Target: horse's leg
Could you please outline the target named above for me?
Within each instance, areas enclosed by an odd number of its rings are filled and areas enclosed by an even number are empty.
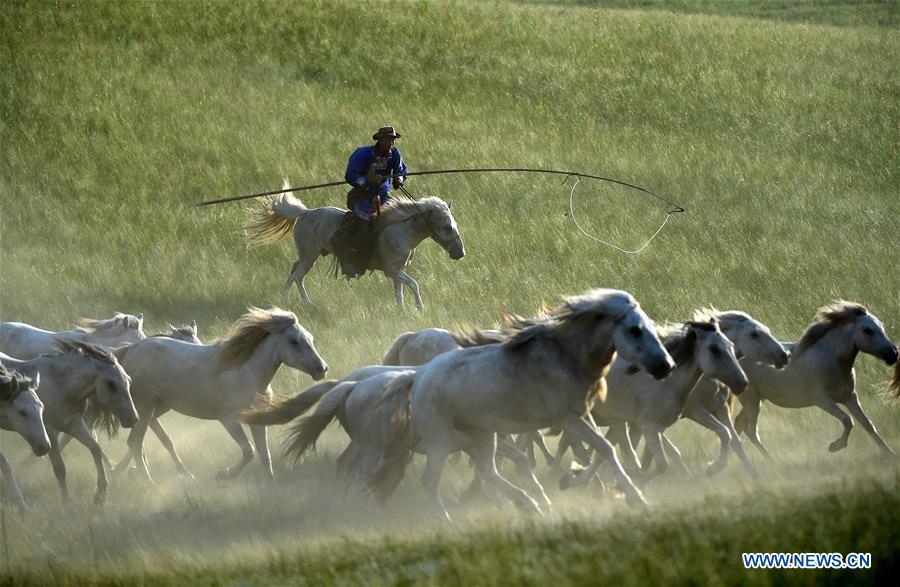
[[[289,277],[282,291],[286,292],[289,290],[292,283],[296,283],[298,289],[304,302],[308,304],[313,304],[306,290],[304,281],[306,274],[310,271],[316,260],[316,255],[311,258],[305,257],[298,252],[298,259],[293,266]]]
[[[879,434],[874,426],[864,411],[859,401],[858,394],[854,391],[849,400],[844,403],[850,413],[863,427],[870,435],[882,451],[884,453],[888,455],[893,455],[894,453]]]
[[[13,500],[19,509],[23,511],[27,509],[27,504],[15,478],[8,462],[4,455],[0,452],[0,472],[11,490]]]
[[[473,442],[473,455],[475,459],[475,464],[484,479],[494,484],[521,510],[530,514],[541,514],[540,507],[525,491],[511,483],[500,475],[496,468],[495,455],[497,448],[497,436],[493,433],[487,432],[467,433]],[[504,450],[510,450],[510,454],[515,451],[517,461],[530,471],[525,455],[508,445]],[[542,488],[531,471],[531,478],[539,490],[545,502],[549,507],[549,500],[544,493]]]
[[[54,474],[58,482],[63,500],[65,502],[69,502],[70,498],[67,486],[66,477],[66,470],[65,465],[62,459],[59,447],[59,432],[47,430],[51,445],[48,454]]]
[[[547,445],[543,434],[539,431],[535,431],[531,437],[534,446],[536,446],[540,451],[548,465],[552,463],[554,456]],[[531,448],[532,452],[531,456],[535,461],[533,446]]]
[[[127,440],[129,451],[123,459],[116,467],[116,471],[124,471],[129,459],[133,456],[138,467],[143,474],[146,481],[151,484],[155,484],[149,472],[149,468],[143,446],[144,438],[149,425],[153,418],[154,414],[153,408],[139,411],[140,417],[138,422],[132,429]]]
[[[414,295],[416,300],[416,309],[421,311],[424,307],[424,304],[420,294],[418,283],[410,276],[401,269],[394,269],[387,274],[396,281],[399,280],[410,288]]]
[[[693,473],[684,460],[680,451],[674,443],[661,431],[660,433],[663,444],[666,451],[667,455],[671,457],[682,471],[684,473],[689,477],[693,477]]]
[[[218,419],[225,428],[234,440],[240,447],[242,451],[242,457],[240,462],[233,466],[219,471],[216,475],[216,480],[228,480],[237,477],[245,466],[253,459],[254,450],[247,437],[240,423],[237,415],[231,415]]]
[[[730,447],[731,437],[728,428],[705,409],[698,409],[690,414],[689,418],[713,432],[719,437],[720,443],[720,454],[716,461],[709,463],[706,472],[710,476],[715,475],[722,471],[727,465],[730,452]]]
[[[274,482],[274,475],[267,437],[267,426],[250,426],[251,433],[253,437],[253,441],[260,458],[264,471],[270,481]]]
[[[434,499],[439,510],[447,520],[452,521],[440,496],[439,486],[440,478],[449,452],[453,435],[452,424],[445,421],[429,407],[428,411],[421,414],[417,428],[422,431],[421,441],[422,449],[426,457],[426,464],[422,479],[423,486],[428,494]]]
[[[401,308],[404,308],[404,303],[403,282],[395,278],[393,280],[396,301]]]
[[[730,445],[732,449],[738,456],[747,472],[754,477],[758,476],[758,471],[746,453],[740,436],[736,429],[727,404],[722,404],[716,411],[711,414],[728,429],[730,436]]]
[[[94,460],[97,471],[97,485],[94,497],[94,503],[101,506],[105,501],[108,484],[108,480],[103,460],[103,452],[92,432],[87,426],[83,420],[79,420],[76,424],[69,429],[69,434],[75,439],[88,448]]]
[[[817,407],[828,413],[836,418],[842,423],[843,429],[841,436],[829,445],[829,452],[837,452],[845,448],[848,442],[848,438],[853,426],[852,418],[839,407],[840,406],[829,398],[823,397],[816,402]]]
[[[622,465],[626,471],[633,475],[641,469],[638,459],[631,441],[629,427],[625,421],[613,423],[609,429],[606,436],[609,441],[614,445],[618,445],[621,458]]]
[[[663,447],[662,438],[662,430],[655,425],[645,426],[642,429],[647,446],[651,452],[656,463],[656,467],[648,472],[644,478],[645,483],[658,476],[662,475],[667,471],[669,464],[666,452]]]
[[[740,397],[742,408],[735,421],[735,425],[738,430],[743,430],[750,440],[761,452],[766,458],[771,460],[771,456],[768,451],[762,443],[759,435],[758,422],[760,413],[761,403],[760,397],[752,388],[748,388]]]
[[[515,445],[510,442],[501,440],[498,436],[495,452],[513,461],[519,471],[526,478],[530,485],[534,495],[538,497],[546,512],[550,512],[551,503],[542,485],[535,475],[533,464],[526,453],[518,449]],[[529,440],[529,446],[533,448],[533,443]],[[533,434],[540,434],[536,432]]]
[[[162,444],[169,453],[175,464],[179,474],[191,479],[195,478],[193,474],[185,466],[178,453],[171,438],[162,424],[159,420],[159,417],[168,410],[163,411],[155,410],[154,416],[149,425]]]
[[[601,463],[607,460],[611,463],[620,488],[625,493],[627,502],[633,505],[646,503],[641,493],[628,475],[623,469],[610,442],[585,420],[578,416],[573,415],[565,419],[562,427],[571,434],[574,439],[588,443],[596,452],[589,468],[587,478],[590,479],[595,474]]]

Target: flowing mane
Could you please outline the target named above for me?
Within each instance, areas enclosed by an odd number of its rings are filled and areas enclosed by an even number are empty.
[[[693,320],[701,322],[709,322],[713,319],[721,323],[720,329],[726,330],[743,322],[752,322],[753,320],[747,313],[740,311],[720,311],[713,307],[699,309],[693,313]]]
[[[453,330],[449,331],[455,343],[461,347],[465,348],[490,344],[503,343],[510,335],[504,331],[489,331],[473,328],[460,327]]]
[[[515,350],[533,339],[542,338],[553,338],[565,333],[568,328],[587,319],[594,321],[608,317],[619,318],[631,309],[638,306],[636,301],[629,293],[607,289],[596,289],[581,295],[565,298],[556,306],[543,308],[544,315],[533,319],[522,319],[514,315],[509,321],[510,325],[509,329],[510,335],[502,344],[510,350]]]
[[[109,351],[97,345],[80,341],[58,337],[54,337],[53,342],[54,350],[47,354],[54,355],[75,355],[97,360],[103,362],[118,365],[118,361],[114,355]]]
[[[434,210],[438,210],[449,214],[449,206],[441,199],[437,197],[427,197],[417,200],[401,195],[395,195],[381,209],[380,222],[384,227],[401,222],[419,214],[425,214]]]
[[[113,318],[103,320],[84,318],[80,319],[75,329],[78,332],[89,333],[95,333],[99,331],[124,332],[127,329],[140,330],[140,320],[135,316],[116,312]]]
[[[27,391],[33,379],[19,372],[8,370],[0,363],[0,400],[5,401],[12,401],[21,393]]]
[[[219,361],[219,368],[223,370],[245,363],[252,355],[260,344],[271,334],[278,334],[283,332],[288,328],[299,323],[296,315],[292,312],[276,308],[266,310],[255,307],[249,307],[247,312],[234,323],[229,337],[217,343],[221,348],[221,355]]]
[[[868,310],[860,304],[838,300],[829,305],[818,309],[816,315],[815,320],[807,329],[801,337],[791,354],[791,360],[801,354],[824,336],[833,328],[844,324],[857,318],[869,314]]]

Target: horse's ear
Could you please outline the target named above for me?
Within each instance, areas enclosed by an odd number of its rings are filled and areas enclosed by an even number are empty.
[[[448,201],[448,209],[452,210],[452,201]]]
[[[142,324],[144,317],[143,313],[139,313],[136,317],[140,325],[141,324]]]
[[[190,323],[190,326],[192,330],[196,333],[198,329],[197,321],[196,320],[192,320]]]

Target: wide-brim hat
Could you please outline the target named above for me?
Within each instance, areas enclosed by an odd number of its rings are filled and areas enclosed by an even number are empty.
[[[384,126],[379,129],[373,136],[373,140],[377,140],[388,137],[395,138],[399,138],[402,136],[396,132],[393,126]]]

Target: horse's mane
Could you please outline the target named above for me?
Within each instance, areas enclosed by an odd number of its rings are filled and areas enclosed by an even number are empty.
[[[565,298],[555,306],[542,308],[543,315],[532,319],[525,319],[512,315],[509,324],[510,336],[502,343],[505,348],[515,350],[531,340],[539,338],[551,338],[559,334],[569,326],[585,319],[597,320],[609,317],[617,318],[638,305],[635,299],[626,292],[601,288],[593,290],[581,295]]]
[[[838,300],[831,304],[818,309],[816,313],[815,320],[807,329],[797,343],[791,355],[791,361],[809,348],[829,332],[832,328],[842,325],[847,322],[868,314],[868,310],[860,304]]]
[[[892,380],[888,386],[888,392],[894,392],[898,398],[900,395],[900,359],[895,364],[894,375]]]
[[[12,401],[20,394],[28,390],[33,379],[17,371],[8,370],[0,362],[0,400],[7,401]]]
[[[276,308],[266,310],[250,306],[248,311],[235,322],[229,337],[217,343],[221,349],[219,360],[219,369],[225,370],[233,366],[240,365],[247,361],[261,343],[271,334],[278,334],[283,332],[288,328],[299,323],[296,315],[292,312]]]
[[[84,318],[80,319],[75,329],[77,332],[92,333],[103,330],[110,331],[117,329],[123,331],[127,329],[139,330],[141,325],[139,319],[135,316],[116,312],[113,318],[103,320]]]
[[[97,345],[90,343],[58,337],[53,337],[53,345],[56,350],[46,354],[53,355],[75,355],[98,360],[102,362],[118,365],[116,357],[109,351]]]
[[[721,323],[721,329],[726,330],[731,327],[743,322],[753,322],[752,316],[742,311],[720,311],[713,307],[703,308],[694,311],[693,320],[700,322],[709,322],[714,319]]]
[[[414,216],[434,210],[440,210],[449,213],[449,206],[441,199],[437,197],[426,197],[417,200],[404,195],[395,195],[380,209],[380,221],[383,226],[388,226],[405,220]]]
[[[714,331],[718,328],[716,324],[710,321],[692,321],[681,324],[669,325],[660,329],[659,334],[661,341],[677,366],[691,359],[695,351],[697,339],[697,330]]]
[[[504,331],[489,331],[473,328],[460,327],[449,331],[454,341],[461,347],[465,348],[500,343],[506,340],[510,335]]]

